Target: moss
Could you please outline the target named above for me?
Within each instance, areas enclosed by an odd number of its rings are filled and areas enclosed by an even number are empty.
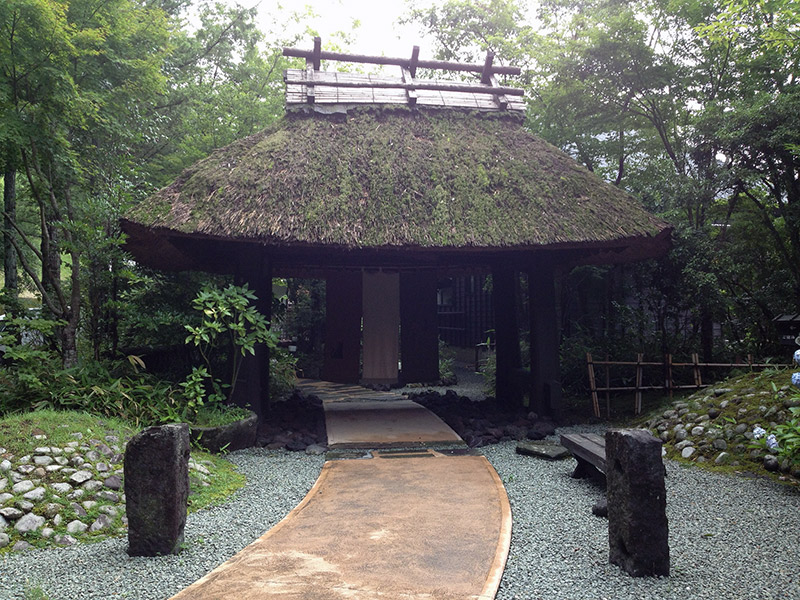
[[[666,225],[649,215],[623,191],[600,180],[553,147],[524,131],[517,120],[455,111],[412,111],[403,107],[378,111],[368,109],[351,112],[346,118],[291,114],[271,129],[219,150],[184,173],[175,183],[136,207],[127,217],[132,221],[179,231],[258,240],[334,244],[349,247],[401,246],[506,246],[613,240],[623,237],[649,236],[660,232]]]

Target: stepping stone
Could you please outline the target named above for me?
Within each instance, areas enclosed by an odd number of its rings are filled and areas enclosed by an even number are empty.
[[[542,442],[519,442],[515,450],[519,454],[555,460],[562,459],[570,456],[570,452],[564,447],[558,444]]]

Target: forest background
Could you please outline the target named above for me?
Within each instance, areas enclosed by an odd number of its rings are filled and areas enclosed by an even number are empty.
[[[568,378],[580,379],[585,351],[627,358],[638,352],[683,355],[698,351],[705,360],[780,355],[773,318],[800,311],[800,97],[797,82],[800,47],[800,3],[794,0],[640,0],[543,0],[533,6],[521,0],[450,0],[420,7],[409,1],[402,22],[416,25],[434,42],[436,58],[479,63],[489,49],[504,63],[521,66],[528,105],[524,127],[559,147],[606,180],[627,190],[675,227],[674,248],[667,257],[632,266],[581,267],[561,280],[562,363]],[[183,343],[187,325],[197,324],[191,301],[212,277],[197,273],[161,274],[143,269],[125,254],[118,220],[127,208],[176,177],[181,170],[217,148],[269,126],[283,115],[282,70],[294,65],[280,54],[283,45],[308,46],[313,30],[287,39],[309,16],[307,8],[261,31],[253,9],[187,0],[5,0],[0,6],[0,160],[3,188],[3,289],[0,307],[6,314],[3,344],[13,350],[0,370],[0,413],[26,406],[63,406],[65,397],[104,396],[115,385],[131,396],[160,392],[178,395],[180,374],[161,373],[162,380],[146,380],[135,351]],[[289,337],[306,337],[308,352],[320,341],[320,285],[297,281],[287,287],[295,312],[280,325]],[[351,31],[323,40],[327,49],[347,50]]]

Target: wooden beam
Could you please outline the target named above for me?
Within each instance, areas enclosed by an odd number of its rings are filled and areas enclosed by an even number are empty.
[[[505,94],[501,94],[494,97],[495,102],[497,103],[500,108],[504,110],[508,108],[509,101]],[[491,74],[490,81],[492,87],[497,88],[501,88],[495,76]]]
[[[313,68],[308,64],[306,71],[306,79],[304,83],[306,90],[306,102],[309,104],[315,104],[314,72]]]
[[[417,95],[416,88],[407,88],[406,93],[408,101],[409,106],[413,106],[416,105],[418,97]],[[414,84],[413,76],[408,68],[402,67],[402,78],[404,83]]]
[[[321,38],[317,35],[314,39],[314,44],[312,58],[313,69],[316,71],[320,70],[321,64]]]
[[[412,50],[412,55],[408,65],[408,70],[412,77],[416,77],[416,72],[418,64],[419,59],[419,55],[420,47],[415,45]]]
[[[481,75],[481,82],[487,85],[491,83],[492,73],[492,65],[494,57],[494,53],[488,50],[487,53],[483,69]]]
[[[416,79],[411,83],[406,83],[401,80],[389,81],[377,81],[365,80],[361,81],[345,80],[328,80],[322,81],[318,78],[314,79],[313,71],[307,68],[305,79],[295,80],[287,80],[287,84],[294,85],[317,85],[329,87],[355,88],[392,89],[418,89],[442,91],[480,93],[497,96],[503,95],[524,96],[524,89],[505,86],[486,86],[479,84],[469,84],[430,82],[432,80]]]
[[[368,56],[326,51],[320,51],[319,59],[358,63],[401,66],[410,67],[410,60],[406,58],[375,56]],[[416,67],[420,68],[479,73],[483,73],[485,65],[433,60],[421,60],[416,63]],[[306,50],[285,47],[282,54],[287,57],[310,58],[315,58],[314,50]],[[509,75],[520,75],[522,70],[518,67],[504,66],[492,66],[491,70],[492,74]]]

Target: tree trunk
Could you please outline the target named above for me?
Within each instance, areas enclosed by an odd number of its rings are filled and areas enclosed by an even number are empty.
[[[17,260],[16,251],[11,241],[12,236],[14,235],[13,224],[16,217],[16,170],[8,163],[4,171],[4,190],[3,195],[4,219],[3,223],[4,269],[4,287],[11,300],[16,300],[18,293]]]

